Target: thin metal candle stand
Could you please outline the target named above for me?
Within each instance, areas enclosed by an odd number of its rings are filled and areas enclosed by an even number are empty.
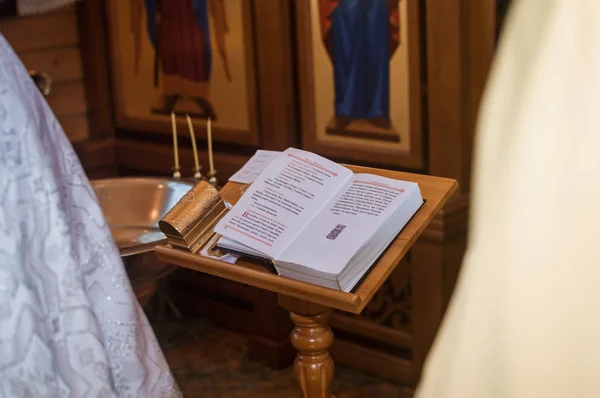
[[[202,172],[201,174],[202,166],[199,164],[197,146],[195,138],[195,134],[192,121],[189,115],[186,114],[186,117],[191,138],[195,165],[193,169],[192,168],[194,181],[199,181],[203,179]],[[173,140],[174,161],[173,172],[173,179],[181,179],[181,169],[179,163],[178,148],[177,133],[176,118],[174,112],[172,112],[171,117]],[[218,170],[214,170],[212,163],[212,151],[211,122],[208,118],[207,125],[207,130],[209,138],[208,141],[208,146],[209,158],[211,161],[211,170],[208,171],[205,178],[210,184],[217,188],[219,188],[217,184],[218,182],[216,176]]]

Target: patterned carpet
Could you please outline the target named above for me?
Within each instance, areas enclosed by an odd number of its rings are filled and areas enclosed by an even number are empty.
[[[279,398],[300,397],[291,368],[280,370],[273,370],[261,364],[248,360],[246,354],[246,343],[244,337],[214,327],[202,320],[181,319],[167,321],[153,322],[153,326],[173,372],[186,398],[263,398],[268,397]],[[337,366],[333,387],[333,391],[337,398],[403,398],[407,392],[403,387],[351,369]]]

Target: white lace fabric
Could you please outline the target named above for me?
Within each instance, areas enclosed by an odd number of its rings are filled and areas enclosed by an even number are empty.
[[[91,186],[71,145],[52,112],[13,50],[0,33],[0,398],[9,397],[130,397],[161,398],[181,396],[152,330],[133,292],[123,264]]]

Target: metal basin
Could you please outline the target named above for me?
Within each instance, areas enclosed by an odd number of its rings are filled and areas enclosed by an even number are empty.
[[[153,248],[159,243],[167,240],[158,227],[158,222],[194,184],[194,182],[160,178],[144,177],[142,178],[121,178],[94,180],[91,183],[120,252],[133,288],[140,301],[144,306],[156,291],[158,281],[174,269],[174,266],[159,261],[153,253]]]

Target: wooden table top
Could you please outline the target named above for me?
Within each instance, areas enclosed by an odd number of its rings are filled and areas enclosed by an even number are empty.
[[[356,173],[370,173],[396,179],[418,183],[423,197],[426,201],[386,251],[367,276],[353,293],[348,293],[280,276],[269,272],[263,267],[257,264],[239,259],[235,265],[173,248],[169,244],[156,246],[155,252],[162,261],[278,293],[341,310],[357,314],[361,312],[426,228],[445,203],[458,188],[458,183],[452,179],[395,171],[346,165]],[[222,198],[232,204],[237,203],[246,185],[228,182],[221,191]]]

